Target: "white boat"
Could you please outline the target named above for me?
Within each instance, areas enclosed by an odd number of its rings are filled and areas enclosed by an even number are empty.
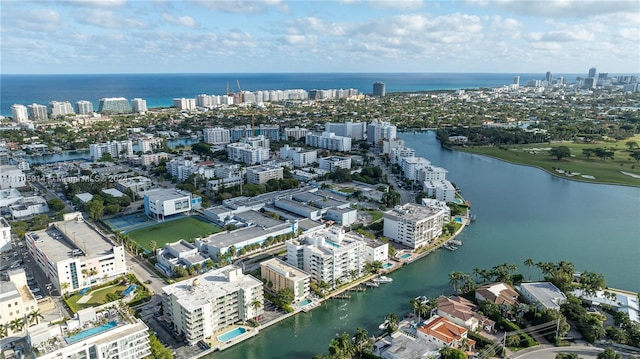
[[[364,283],[366,284],[364,285],[371,287],[379,287],[379,284],[377,282],[369,281]]]
[[[388,320],[385,320],[384,322],[380,324],[378,328],[381,330],[385,330],[387,326]]]
[[[463,242],[462,242],[458,240],[453,239],[449,241],[451,243],[459,246],[463,245]]]
[[[374,278],[373,280],[374,282],[381,283],[389,283],[393,281],[393,279],[385,276],[381,276],[377,278]]]
[[[448,250],[453,251],[454,251],[458,248],[451,244],[445,244],[443,247]]]

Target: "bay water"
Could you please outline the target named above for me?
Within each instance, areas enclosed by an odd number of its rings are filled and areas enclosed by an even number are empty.
[[[312,358],[315,354],[326,353],[331,339],[344,332],[354,333],[358,326],[378,335],[378,326],[389,312],[401,317],[410,311],[410,299],[420,295],[434,296],[451,294],[452,289],[448,282],[448,274],[455,271],[472,273],[473,268],[489,268],[506,262],[516,264],[525,278],[539,279],[539,272],[524,266],[523,261],[530,258],[537,262],[566,260],[574,263],[577,271],[592,271],[604,274],[610,287],[640,292],[640,188],[583,183],[555,177],[539,169],[511,164],[487,157],[442,149],[437,141],[434,132],[400,133],[407,146],[416,149],[417,154],[448,170],[448,178],[459,186],[465,199],[470,201],[478,220],[466,228],[459,238],[465,244],[454,252],[439,250],[389,275],[394,281],[363,293],[350,293],[353,297],[348,300],[330,300],[308,313],[302,313],[261,331],[259,335],[224,351],[211,354],[208,358],[225,359],[259,359]]]

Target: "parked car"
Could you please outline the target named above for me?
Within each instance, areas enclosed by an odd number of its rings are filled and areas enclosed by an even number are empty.
[[[31,290],[32,293],[37,293],[41,291],[40,288],[34,288],[32,289]]]

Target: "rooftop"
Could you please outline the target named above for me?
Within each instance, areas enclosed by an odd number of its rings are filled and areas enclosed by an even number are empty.
[[[402,206],[398,206],[384,213],[384,217],[392,219],[401,218],[407,219],[416,222],[427,219],[432,216],[440,212],[440,209],[433,209],[414,204],[408,203]]]
[[[302,278],[306,278],[310,276],[310,275],[299,269],[277,258],[273,258],[271,259],[260,263],[261,267],[263,266],[268,267],[273,270],[288,278],[295,280]]]
[[[246,289],[261,286],[262,282],[252,276],[242,274],[241,269],[233,265],[229,265],[218,269],[213,270],[189,280],[187,280],[163,287],[162,290],[166,295],[172,295],[176,297],[179,304],[188,311],[191,311],[201,307],[205,304],[210,302],[214,299],[234,293],[241,289]]]
[[[561,304],[566,300],[566,296],[556,286],[549,282],[531,282],[529,283],[521,283],[519,288],[525,290],[533,296],[535,300],[546,308],[559,309]]]
[[[237,229],[232,231],[219,233],[214,234],[200,241],[218,248],[224,248],[256,238],[263,237],[268,237],[272,233],[276,233],[287,227],[291,227],[290,223],[283,222],[283,223],[276,226],[265,228],[259,226]]]
[[[74,218],[66,221],[54,222],[48,229],[27,233],[27,236],[33,239],[37,248],[46,254],[49,259],[55,262],[66,260],[72,257],[72,251],[80,249],[86,257],[98,257],[112,251],[114,244],[97,232],[82,219],[78,220]],[[81,217],[80,213],[74,213]]]
[[[182,198],[190,196],[190,193],[183,191],[175,189],[156,189],[145,192],[145,197],[149,197],[149,201],[165,201]]]

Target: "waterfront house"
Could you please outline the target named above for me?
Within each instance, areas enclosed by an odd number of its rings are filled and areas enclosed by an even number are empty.
[[[495,322],[485,316],[478,313],[479,307],[472,302],[462,297],[446,297],[442,296],[437,299],[437,314],[440,316],[448,319],[454,323],[462,326],[470,330],[475,331],[479,328],[488,332],[494,331],[493,330]]]

